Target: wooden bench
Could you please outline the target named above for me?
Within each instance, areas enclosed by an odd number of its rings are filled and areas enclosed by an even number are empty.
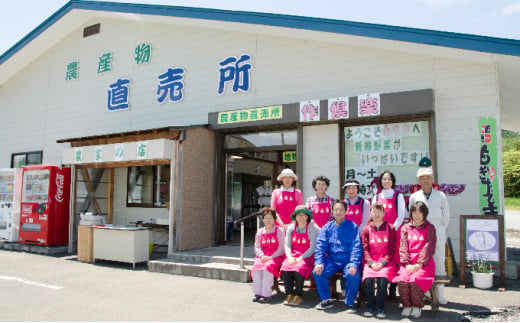
[[[452,281],[452,276],[446,276],[436,275],[434,282],[432,286],[429,290],[430,296],[425,296],[425,304],[431,305],[432,311],[435,313],[439,311],[440,304],[439,303],[436,286],[440,284],[448,285]],[[338,300],[340,299],[340,294],[337,290],[337,284],[338,280],[342,277],[342,272],[337,272],[329,278],[330,292],[331,298]],[[307,281],[305,281],[304,286],[304,290],[315,291],[316,287],[314,283],[312,273]],[[361,303],[366,302],[366,298],[364,292],[363,284],[361,284],[356,303],[359,308]],[[275,278],[274,283],[272,289],[280,294],[282,293],[279,286],[282,285],[283,287],[283,281],[279,278]],[[399,299],[386,298],[385,302],[399,302]]]
[[[429,291],[430,292],[430,296],[425,296],[425,304],[430,304],[433,312],[435,313],[439,311],[440,304],[439,303],[436,286],[440,284],[448,285],[451,281],[453,277],[449,276],[436,275],[435,278],[434,282],[432,286]]]
[[[451,282],[452,278],[451,276],[446,276],[436,275],[434,282],[432,286],[429,290],[430,296],[425,296],[425,304],[431,305],[432,311],[435,313],[439,311],[440,304],[439,303],[436,286],[440,284],[448,285]],[[331,297],[339,300],[340,296],[337,290],[337,281],[342,277],[342,273],[338,272],[329,279],[331,291]],[[366,299],[362,282],[356,301],[357,307],[359,307],[362,303],[366,302]],[[384,302],[400,302],[400,298],[391,298],[387,297]]]

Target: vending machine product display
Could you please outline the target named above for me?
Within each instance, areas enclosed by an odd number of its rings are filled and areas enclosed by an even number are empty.
[[[23,175],[19,240],[20,243],[50,246],[55,245],[63,245],[68,243],[69,205],[71,172],[70,168],[60,168],[54,165],[36,165],[34,166],[28,166],[23,169]]]
[[[18,242],[19,230],[21,193],[22,179],[22,169],[20,168],[15,169],[8,168],[4,169],[0,169],[0,240],[5,241],[14,242]]]

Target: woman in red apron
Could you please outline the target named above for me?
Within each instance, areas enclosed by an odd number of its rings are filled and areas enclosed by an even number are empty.
[[[368,200],[364,199],[359,196],[359,182],[354,179],[347,179],[344,184],[342,188],[345,192],[345,201],[348,206],[347,210],[346,219],[347,219],[355,223],[359,227],[360,233],[367,224],[370,218],[370,203]]]
[[[276,212],[278,217],[276,221],[276,225],[281,227],[286,232],[287,227],[291,222],[290,216],[297,205],[303,204],[303,199],[302,192],[292,186],[297,177],[295,173],[289,168],[283,170],[276,179],[284,184],[281,187],[273,191],[271,197],[271,208]]]
[[[312,187],[316,190],[316,195],[312,196],[307,199],[306,204],[307,209],[312,212],[313,220],[315,227],[319,230],[329,221],[333,219],[332,212],[333,207],[334,199],[327,195],[326,192],[330,184],[330,180],[324,176],[316,176],[312,182]]]
[[[367,301],[367,306],[363,315],[370,318],[376,313],[377,318],[385,318],[384,305],[388,283],[394,279],[396,273],[395,256],[395,231],[392,225],[383,220],[384,214],[384,208],[382,204],[377,203],[372,205],[370,210],[371,220],[363,229],[361,233],[361,239],[363,248],[364,260],[363,278],[365,293]],[[374,286],[377,282],[377,289],[376,296],[374,296]]]
[[[294,221],[288,228],[285,240],[285,250],[286,258],[283,263],[281,269],[281,275],[287,296],[283,304],[297,306],[303,302],[303,289],[304,281],[308,278],[314,267],[314,253],[317,233],[317,229],[310,223],[313,217],[311,212],[303,205],[296,207],[295,211],[290,215]]]
[[[276,217],[276,213],[268,207],[263,207],[261,217],[265,227],[259,229],[255,237],[255,252],[256,256],[254,264],[251,270],[251,275],[253,282],[254,301],[265,303],[269,302],[272,292],[272,288],[274,281],[274,277],[279,277],[279,269],[285,257],[283,244],[285,235],[282,229],[275,225]]]
[[[379,182],[382,189],[381,193],[375,195],[372,204],[378,203],[383,204],[385,211],[384,220],[393,226],[396,232],[396,237],[395,258],[399,259],[399,251],[400,231],[406,212],[406,206],[403,195],[395,191],[394,189],[396,182],[395,175],[389,171],[384,171],[379,178]],[[396,292],[397,284],[391,283],[389,287],[389,298],[396,298]]]
[[[421,315],[421,310],[424,305],[424,295],[430,288],[433,284],[435,277],[435,264],[433,258],[436,245],[436,236],[435,227],[426,220],[428,213],[428,208],[424,202],[419,201],[410,206],[411,222],[404,225],[401,231],[400,250],[400,260],[401,266],[394,281],[399,283],[399,292],[403,306],[402,317],[408,317],[419,318]]]

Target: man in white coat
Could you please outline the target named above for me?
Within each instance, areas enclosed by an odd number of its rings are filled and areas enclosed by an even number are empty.
[[[424,157],[419,164],[419,169],[417,173],[418,182],[422,189],[410,195],[409,205],[414,205],[418,200],[423,202],[429,207],[428,221],[433,224],[436,230],[437,239],[435,252],[433,257],[435,262],[435,275],[446,275],[445,264],[445,253],[446,233],[450,218],[450,214],[448,202],[445,194],[433,188],[434,179],[432,165],[430,158]],[[445,306],[448,302],[444,296],[444,285],[440,283],[437,287],[437,292],[439,303]]]

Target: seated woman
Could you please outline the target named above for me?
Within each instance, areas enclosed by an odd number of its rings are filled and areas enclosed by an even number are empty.
[[[424,202],[419,201],[410,205],[410,213],[412,221],[408,223],[401,228],[400,250],[400,268],[394,282],[399,283],[398,288],[403,306],[402,317],[408,317],[419,318],[424,304],[424,294],[432,287],[435,277],[435,264],[433,258],[436,246],[436,235],[435,228],[431,223],[426,220],[428,213],[428,208]]]
[[[283,304],[298,306],[303,302],[303,289],[304,281],[308,278],[314,267],[314,254],[317,232],[315,226],[310,223],[312,219],[312,213],[303,205],[299,205],[291,215],[294,222],[290,224],[287,230],[285,240],[285,250],[286,258],[283,263],[281,269],[281,276],[284,282],[285,290],[287,295]]]
[[[363,316],[370,317],[376,313],[377,318],[385,318],[384,305],[388,283],[394,279],[396,272],[396,268],[394,256],[396,243],[395,241],[396,237],[395,230],[392,225],[383,220],[384,214],[384,205],[377,203],[372,205],[370,209],[371,221],[362,229],[361,238],[365,265],[363,271],[364,288],[367,301],[367,306]],[[377,283],[377,292],[374,298],[374,284]]]
[[[265,227],[259,229],[255,237],[255,252],[256,256],[254,264],[251,270],[251,274],[253,281],[253,287],[254,297],[253,301],[264,303],[269,302],[272,294],[272,287],[274,282],[274,278],[279,276],[280,267],[284,259],[284,245],[283,243],[285,235],[283,231],[280,227],[274,225],[277,217],[275,211],[268,207],[262,209],[261,217]]]

